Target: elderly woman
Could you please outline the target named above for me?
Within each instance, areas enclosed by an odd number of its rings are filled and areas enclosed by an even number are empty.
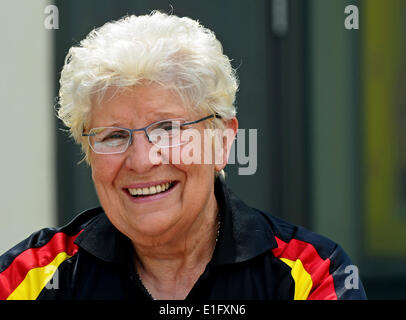
[[[246,205],[226,187],[223,173],[238,126],[234,104],[237,87],[236,75],[214,34],[194,20],[155,12],[145,16],[129,16],[92,31],[78,46],[70,48],[61,76],[59,115],[83,150],[92,171],[92,176],[101,206],[78,215],[70,224],[58,229],[47,228],[35,233],[0,257],[0,299],[308,299],[363,299],[365,295],[360,280],[347,281],[346,267],[352,263],[339,246],[327,239]]]

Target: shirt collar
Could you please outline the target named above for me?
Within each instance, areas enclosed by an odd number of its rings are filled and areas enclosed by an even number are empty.
[[[215,194],[219,206],[220,218],[220,232],[218,242],[211,261],[212,265],[219,265],[237,263],[251,259],[273,248],[278,247],[272,230],[264,215],[257,210],[248,206],[229,189],[222,178],[217,178],[215,185]]]
[[[212,265],[220,265],[238,263],[251,259],[277,246],[274,235],[269,223],[261,212],[248,206],[235,195],[227,186],[222,178],[217,178],[215,184],[215,195],[218,203],[220,216],[220,232],[218,240],[211,262]],[[105,262],[120,263],[128,262],[133,252],[131,241],[114,227],[107,217],[102,208],[98,208],[90,210],[94,213],[95,209],[100,212],[97,216],[90,221],[82,232],[75,241],[77,245]]]
[[[94,209],[91,211],[98,210],[99,214],[88,224],[80,235],[76,238],[75,243],[81,248],[100,259],[106,262],[119,263],[123,263],[128,262],[128,259],[132,256],[133,248],[130,239],[116,229],[109,220],[101,207]]]

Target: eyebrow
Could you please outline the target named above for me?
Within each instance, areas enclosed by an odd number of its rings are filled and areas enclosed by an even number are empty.
[[[182,117],[184,116],[180,116],[169,112],[157,112],[157,116],[161,117],[161,119],[159,120],[155,120],[158,121],[168,119],[184,118]],[[155,122],[154,120],[153,122]]]
[[[156,117],[155,118],[154,116],[155,120],[150,120],[144,125],[146,126],[153,123],[164,120],[184,118],[183,116],[172,114],[174,113],[162,112],[158,112]],[[103,125],[103,127],[122,127],[124,126],[120,125],[120,121],[118,121],[112,120],[114,121],[106,125]]]

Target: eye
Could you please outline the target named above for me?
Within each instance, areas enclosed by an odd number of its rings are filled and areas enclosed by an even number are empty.
[[[172,145],[172,141],[178,137],[181,133],[182,124],[186,121],[182,119],[173,119],[162,121],[156,123],[149,128],[148,134],[151,142],[156,145],[162,147],[168,147]]]
[[[106,134],[101,140],[101,142],[109,141],[114,140],[118,140],[127,139],[128,137],[128,132],[123,130],[118,130]]]
[[[98,128],[98,129],[95,133],[94,139],[93,142],[96,147],[102,147],[100,146],[109,147],[116,147],[121,146],[127,143],[129,138],[129,134],[130,133],[125,130],[121,130],[114,128]]]
[[[177,121],[167,121],[158,123],[156,127],[157,129],[161,129],[169,132],[175,130],[179,130],[181,126],[180,125],[180,121],[176,120]]]

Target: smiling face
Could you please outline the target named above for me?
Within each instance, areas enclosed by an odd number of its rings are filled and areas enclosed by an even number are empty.
[[[91,151],[90,160],[93,179],[100,202],[111,222],[123,233],[136,243],[144,244],[168,242],[188,233],[195,232],[206,219],[215,215],[217,206],[214,194],[214,172],[223,168],[226,164],[173,164],[169,156],[169,164],[151,162],[150,151],[153,146],[147,139],[143,131],[133,133],[133,142],[124,153],[114,154],[97,154]],[[159,120],[184,118],[188,121],[197,120],[198,116],[183,106],[180,97],[174,93],[155,84],[118,91],[110,88],[99,105],[94,105],[87,129],[99,127],[115,126],[127,128],[141,128]],[[201,131],[203,137],[204,122],[193,125],[193,129]],[[159,156],[164,157],[168,150],[162,150]]]

